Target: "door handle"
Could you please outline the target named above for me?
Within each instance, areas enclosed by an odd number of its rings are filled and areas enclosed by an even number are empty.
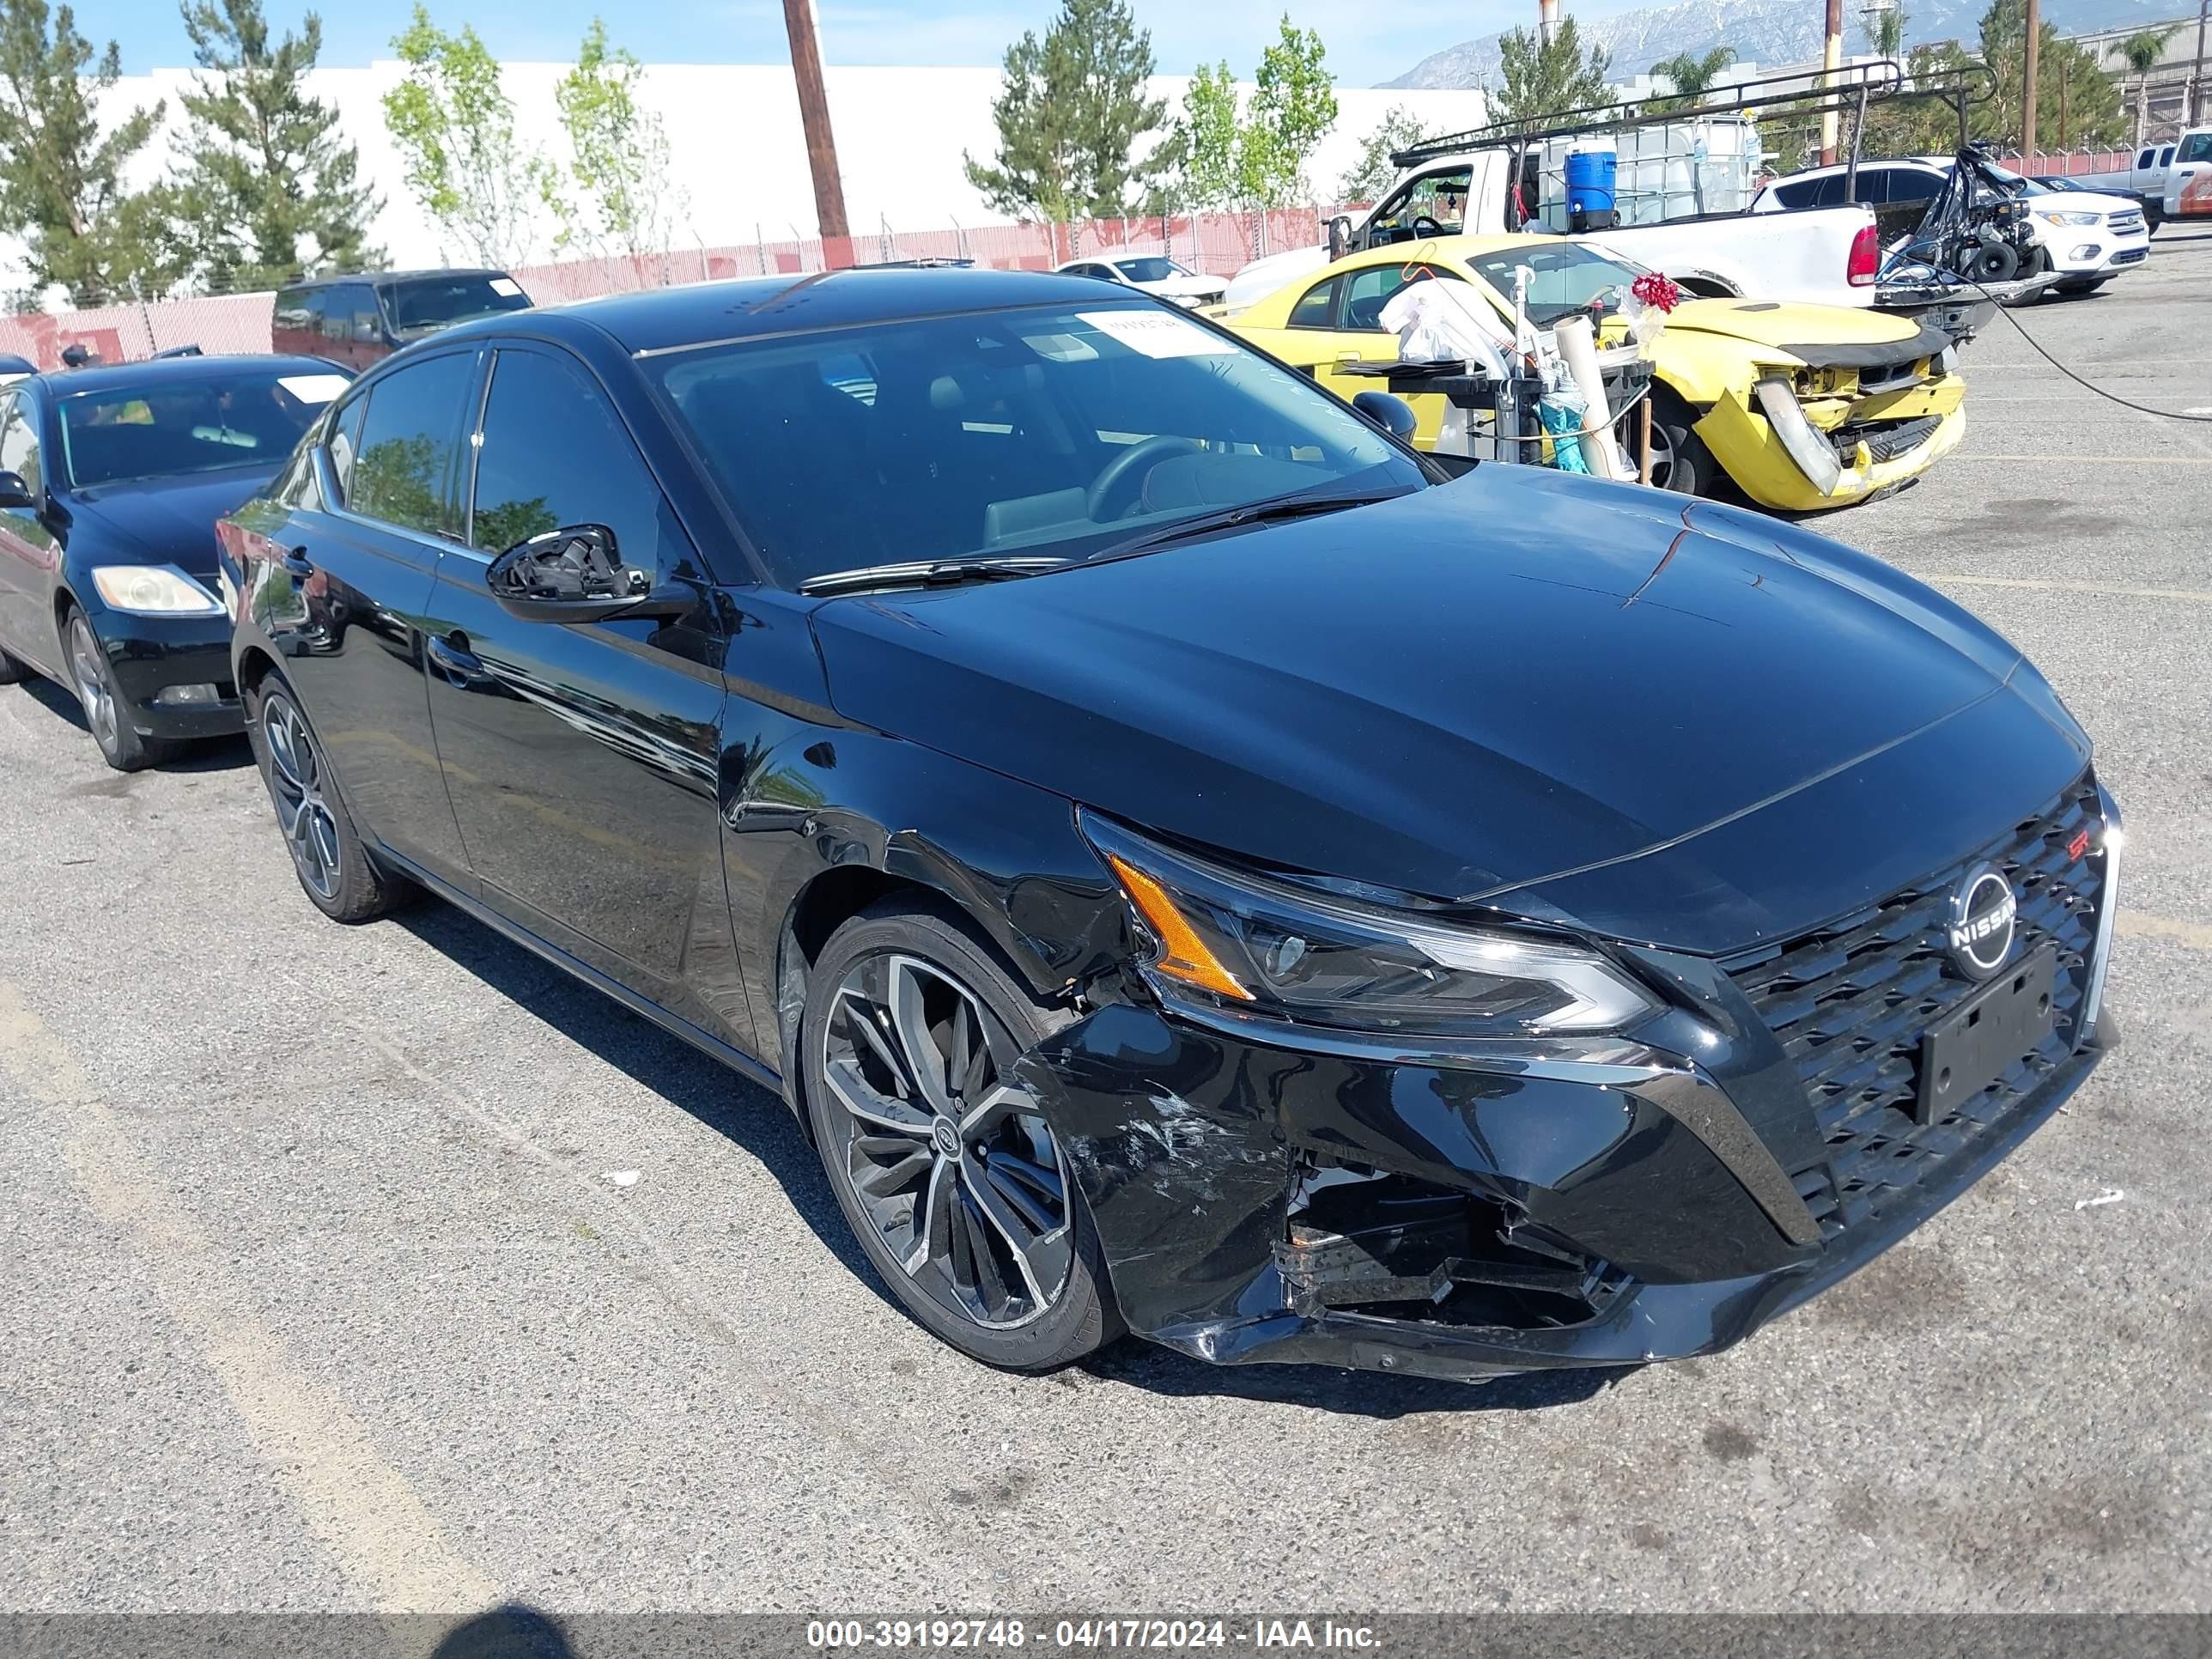
[[[280,560],[282,567],[288,574],[302,578],[311,577],[317,573],[317,568],[307,556],[307,550],[305,544],[285,550]]]
[[[1338,351],[1335,355],[1334,361],[1339,365],[1364,362],[1364,353],[1357,349]]]
[[[446,636],[430,636],[426,648],[430,659],[448,680],[459,686],[486,683],[491,678],[482,659],[471,651],[466,634],[456,629]]]

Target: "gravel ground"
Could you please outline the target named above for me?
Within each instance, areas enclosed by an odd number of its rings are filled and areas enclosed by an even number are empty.
[[[105,769],[62,692],[0,690],[0,1603],[15,1610],[631,1609],[1088,1608],[2212,1610],[2212,1315],[2204,1085],[2212,1035],[2212,432],[2130,413],[2069,385],[2002,323],[1971,350],[1968,442],[1918,488],[1821,526],[1937,583],[2027,647],[2100,743],[2102,770],[2130,814],[2126,911],[2109,994],[2127,1041],[2063,1114],[1953,1208],[1856,1278],[1726,1355],[1605,1379],[1511,1382],[1478,1390],[1318,1370],[1223,1372],[1133,1345],[1055,1378],[1018,1381],[969,1364],[895,1313],[859,1263],[811,1153],[778,1103],[444,908],[359,930],[323,924],[297,890],[242,744],[131,778]],[[2127,397],[2168,409],[2212,405],[2212,235],[2167,230],[2148,270],[2022,319],[2063,360]]]

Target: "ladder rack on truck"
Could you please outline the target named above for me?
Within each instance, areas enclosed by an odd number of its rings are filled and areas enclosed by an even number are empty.
[[[1941,101],[1955,111],[1961,149],[1966,144],[1967,109],[1985,100],[1995,90],[1994,75],[1978,64],[1914,82],[1897,61],[1882,58],[1831,70],[1796,70],[1754,77],[1699,95],[1692,104],[1669,94],[1574,109],[1529,120],[1508,120],[1425,140],[1392,153],[1392,163],[1403,172],[1428,162],[1486,150],[1504,150],[1512,155],[1511,175],[1525,189],[1534,181],[1527,163],[1531,153],[1576,139],[1634,136],[1654,128],[1683,128],[1735,119],[1747,124],[1779,120],[1796,125],[1832,114],[1850,118],[1846,179],[1854,183],[1868,110],[1885,102]],[[1523,200],[1521,225],[1537,216],[1535,210]],[[1656,160],[1685,159],[1663,148]],[[1656,159],[1639,151],[1637,160]]]

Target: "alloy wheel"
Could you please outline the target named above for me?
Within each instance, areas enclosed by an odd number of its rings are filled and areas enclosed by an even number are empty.
[[[988,1330],[1023,1327],[1050,1310],[1069,1283],[1074,1249],[1065,1160],[1033,1097],[1011,1077],[1016,1044],[968,988],[943,969],[912,955],[884,951],[860,959],[839,984],[824,1029],[821,1076],[845,1131],[836,1151],[868,1221],[891,1256],[925,1293],[963,1319]]]
[[[1668,432],[1662,423],[1655,419],[1650,426],[1650,456],[1649,483],[1650,487],[1662,490],[1668,489],[1674,465],[1674,448]]]
[[[260,717],[267,754],[270,791],[283,834],[303,882],[323,899],[335,900],[340,883],[341,857],[336,818],[325,798],[322,757],[306,721],[292,702],[281,693],[272,693],[263,701]]]
[[[70,672],[87,723],[104,750],[113,752],[118,745],[120,714],[106,677],[104,652],[82,614],[72,617],[70,630]]]

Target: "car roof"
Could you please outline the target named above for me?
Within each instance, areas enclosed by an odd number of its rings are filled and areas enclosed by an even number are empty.
[[[128,390],[225,378],[246,368],[298,374],[346,371],[323,360],[294,355],[259,354],[212,354],[91,365],[80,368],[46,371],[33,378],[58,398],[93,392]]]
[[[465,277],[493,277],[507,276],[506,271],[490,267],[439,267],[330,275],[304,279],[283,285],[283,292],[293,292],[338,285],[367,284],[382,286],[411,280]]]
[[[954,267],[910,269],[857,270],[744,279],[640,291],[473,320],[443,337],[544,329],[570,319],[588,322],[634,356],[742,338],[810,332],[884,321],[1067,302],[1078,294],[1056,270],[1012,271]],[[1123,289],[1123,303],[1149,302]]]

